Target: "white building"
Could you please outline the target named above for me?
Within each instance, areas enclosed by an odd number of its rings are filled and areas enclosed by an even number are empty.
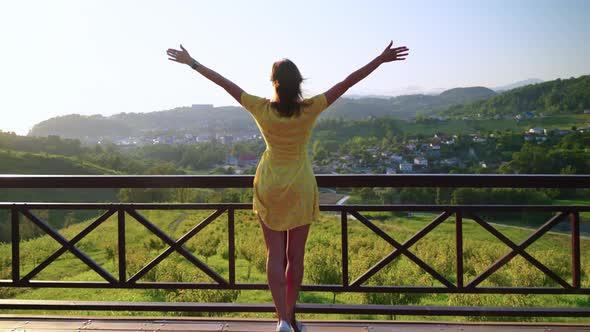
[[[214,105],[212,104],[192,104],[191,107],[194,110],[205,110],[213,108]]]
[[[530,128],[528,132],[532,134],[541,135],[542,135],[546,134],[546,130],[543,128]]]
[[[487,142],[487,138],[479,136],[474,136],[472,140],[473,142],[478,143],[483,143]]]
[[[417,157],[415,158],[414,159],[414,163],[415,165],[427,167],[428,165],[428,160],[426,158],[422,157]]]
[[[453,138],[449,138],[451,139],[443,139],[441,142],[446,145],[451,145],[455,144],[455,139]]]
[[[413,164],[404,162],[402,163],[400,163],[399,168],[401,172],[412,172],[413,170]]]

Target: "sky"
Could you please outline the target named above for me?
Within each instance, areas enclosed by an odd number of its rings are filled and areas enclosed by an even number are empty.
[[[233,81],[248,93],[269,97],[273,96],[269,76],[272,62],[286,57],[295,62],[306,79],[303,86],[304,96],[310,96],[323,92],[377,56],[392,39],[395,45],[410,47],[408,60],[383,65],[370,76],[351,89],[349,94],[394,95],[429,92],[456,87],[479,86],[496,87],[531,78],[550,80],[590,74],[590,0],[498,0],[490,1],[456,0],[438,1],[356,0],[241,1],[137,0],[0,0],[0,111],[2,115],[0,130],[26,134],[34,124],[52,117],[74,113],[109,115],[122,112],[152,112],[193,104],[238,105],[226,92],[186,66],[168,60],[165,51],[182,43],[195,59]]]

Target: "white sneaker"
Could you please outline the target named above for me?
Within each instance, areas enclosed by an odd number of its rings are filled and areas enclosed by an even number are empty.
[[[295,320],[295,324],[297,328],[300,332],[307,332],[307,330],[299,320]]]
[[[281,320],[278,324],[277,322],[276,332],[293,332],[293,330],[289,324],[285,321],[283,321]]]

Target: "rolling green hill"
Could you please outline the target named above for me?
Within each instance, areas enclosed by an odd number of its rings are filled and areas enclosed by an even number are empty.
[[[0,150],[0,174],[72,174],[85,175],[118,174],[118,172],[83,161],[76,158],[57,155],[19,152],[8,150]],[[9,189],[0,189],[0,202],[108,202],[117,201],[117,195],[118,189],[67,189],[63,188],[41,189]],[[68,224],[74,223],[94,215],[96,213],[81,210],[71,211],[53,210],[44,215],[51,225],[58,228]],[[8,230],[10,221],[8,211],[0,209],[0,242],[8,241],[10,234]],[[36,237],[41,234],[40,229],[33,227],[21,230],[21,235],[24,239]]]
[[[0,174],[77,174],[81,175],[104,174],[117,174],[118,172],[83,160],[75,157],[71,157],[60,155],[56,155],[45,153],[33,153],[21,152],[10,150],[0,150]]]
[[[74,114],[51,118],[35,125],[30,131],[29,136],[40,136],[57,135],[67,138],[77,138],[83,140],[95,140],[107,138],[127,137],[152,132],[168,132],[173,133],[186,132],[213,131],[221,133],[237,133],[245,131],[251,132],[257,130],[256,126],[249,113],[240,107],[214,107],[210,105],[194,105],[190,107],[181,107],[170,110],[145,113],[121,113],[107,117],[100,115],[87,116]],[[387,98],[341,98],[322,114],[321,118],[341,117],[345,119],[361,119],[369,117],[388,117],[400,119],[410,119],[419,114],[431,114],[435,111],[443,109],[453,105],[487,98],[496,95],[494,91],[481,87],[451,89],[438,95],[411,95]]]
[[[472,116],[478,114],[489,117],[497,115],[513,115],[525,112],[536,112],[549,114],[572,113],[583,113],[584,110],[590,109],[590,74],[576,78],[572,78],[563,80],[559,79],[542,83],[517,88],[487,99],[476,101],[472,103],[452,106],[440,114],[451,116]]]

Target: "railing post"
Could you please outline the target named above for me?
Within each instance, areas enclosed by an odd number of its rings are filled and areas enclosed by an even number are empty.
[[[119,283],[123,284],[127,283],[126,260],[126,248],[125,250],[126,245],[125,236],[126,232],[125,223],[125,211],[123,207],[119,207],[117,213],[118,211],[118,253],[119,275]]]
[[[11,231],[12,265],[12,280],[14,284],[20,284],[20,240],[19,211],[14,205],[11,210]]]
[[[580,227],[579,229],[580,219],[579,212],[571,212],[571,234],[572,268],[572,286],[575,288],[580,288],[581,285],[580,280],[581,275],[580,266]]]
[[[348,288],[349,284],[348,265],[348,239],[347,216],[347,212],[343,210],[341,213],[341,239],[342,261],[342,283],[344,288]]]
[[[462,211],[457,210],[455,214],[456,215],[455,222],[455,228],[456,232],[455,236],[456,244],[456,270],[457,288],[462,289],[464,286],[464,282],[463,277],[464,279],[463,262],[463,247],[462,224]]]
[[[228,208],[228,253],[229,275],[229,283],[231,286],[235,286],[235,221],[234,214],[235,210],[232,208]]]

